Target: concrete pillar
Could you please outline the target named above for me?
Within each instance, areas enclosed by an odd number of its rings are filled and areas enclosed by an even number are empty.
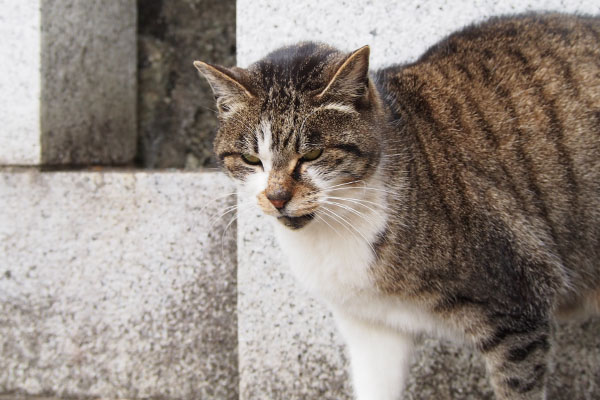
[[[0,0],[0,32],[3,38],[0,48],[0,119],[4,122],[0,133],[0,165],[37,165],[41,163],[51,165],[125,164],[134,160],[136,145],[136,0],[105,1],[97,0],[84,1],[72,0]]]

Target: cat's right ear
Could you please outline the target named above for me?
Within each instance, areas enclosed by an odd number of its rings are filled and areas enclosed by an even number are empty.
[[[234,68],[230,69],[216,65],[209,64],[201,61],[195,61],[193,64],[198,70],[207,80],[211,87],[216,100],[217,107],[221,116],[226,117],[238,110],[250,99],[254,96],[240,80],[243,70],[239,68]]]
[[[348,56],[337,69],[324,89],[316,97],[319,99],[330,97],[342,101],[354,101],[365,94],[369,85],[368,71],[369,67],[369,59],[370,49],[368,45],[355,51]]]

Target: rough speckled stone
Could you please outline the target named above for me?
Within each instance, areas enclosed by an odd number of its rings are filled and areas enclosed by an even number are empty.
[[[371,64],[374,68],[414,60],[442,37],[467,24],[495,15],[538,10],[552,10],[568,12],[585,12],[600,15],[600,5],[597,0],[484,0],[475,2],[471,0],[413,0],[365,1],[349,0],[345,1],[325,0],[309,3],[291,0],[237,0],[237,61],[239,66],[245,67],[280,46],[306,40],[323,41],[347,51],[354,50],[367,44],[371,45]]]
[[[107,2],[99,0],[82,1],[70,0],[30,0],[18,1],[0,0],[0,33],[3,39],[0,48],[0,118],[3,124],[0,134],[0,165],[63,164],[123,164],[131,161],[135,155],[136,139],[136,1],[122,0]]]
[[[0,119],[2,126],[0,133],[0,165],[5,164],[30,165],[39,163],[40,157],[40,133],[39,122],[40,118],[39,101],[41,89],[41,78],[39,73],[40,21],[39,0],[0,0],[0,36],[2,40],[0,44]]]
[[[96,396],[105,398],[238,399],[236,299],[235,223],[224,233],[227,220],[216,218],[225,208],[235,203],[234,196],[218,197],[233,191],[231,185],[223,175],[212,173],[75,172],[48,173],[3,170],[0,177],[0,394],[14,391],[31,395]]]
[[[235,0],[139,0],[138,74],[139,78],[139,140],[138,159],[141,164],[149,168],[214,166],[216,162],[212,150],[212,143],[217,125],[213,94],[205,79],[200,77],[192,64],[195,59],[230,66],[235,65]]]
[[[317,398],[346,400],[352,398],[346,372],[347,364],[341,339],[336,331],[330,313],[316,300],[310,298],[294,280],[273,238],[270,224],[252,210],[240,213],[238,228],[238,307],[240,370],[240,395],[242,399],[294,399]],[[459,27],[492,15],[547,9],[571,12],[575,11],[600,14],[600,6],[597,1],[566,1],[562,0],[536,1],[445,1],[343,1],[324,0],[310,5],[298,1],[237,0],[238,65],[247,66],[277,47],[302,40],[317,40],[327,42],[347,50],[371,44],[373,68],[415,59],[430,45]],[[405,397],[410,400],[493,399],[480,356],[465,348],[427,337],[420,345],[418,354],[413,363]],[[600,320],[596,319],[588,322],[568,324],[560,330],[556,358],[557,364],[548,398],[563,400],[600,398]]]
[[[113,0],[109,2],[101,0],[41,0],[41,70],[42,82],[41,105],[41,131],[42,163],[47,164],[76,164],[80,165],[99,164],[112,165],[130,163],[136,155],[136,23],[137,13],[135,0]]]

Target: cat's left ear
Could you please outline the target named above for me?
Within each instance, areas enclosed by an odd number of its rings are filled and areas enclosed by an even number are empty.
[[[236,67],[231,68],[227,68],[198,61],[194,61],[194,65],[207,80],[213,91],[216,101],[217,107],[221,116],[225,117],[234,112],[244,105],[246,101],[255,97],[242,82],[244,70]]]
[[[317,95],[317,99],[330,97],[337,100],[348,101],[354,101],[365,94],[368,88],[368,74],[370,49],[368,45],[358,49],[349,55],[341,64],[337,69],[323,91]]]

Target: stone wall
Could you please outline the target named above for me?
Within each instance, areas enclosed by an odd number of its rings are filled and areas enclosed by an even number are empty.
[[[194,399],[238,399],[235,243],[236,229],[215,218],[235,200],[232,196],[218,198],[218,193],[230,193],[233,188],[225,176],[215,173],[107,171],[103,172],[41,172],[29,169],[0,170],[0,330],[0,393],[11,392],[32,395],[52,394],[67,397]]]
[[[235,198],[230,180],[217,172],[143,171],[132,168],[137,143],[136,116],[137,3],[132,0],[98,1],[0,0],[0,30],[4,39],[0,44],[0,111],[4,125],[0,129],[0,397],[4,400],[34,396],[74,398],[238,399],[237,346],[236,225],[232,215]],[[211,47],[178,25],[179,18],[189,27],[194,15],[177,16],[175,12],[168,19],[179,39],[189,36],[187,45],[200,40],[202,49]],[[176,81],[174,92],[185,92],[187,86],[202,89],[202,80],[196,76],[189,54],[189,74]],[[171,66],[180,64],[184,56],[170,49]],[[186,2],[192,7],[207,6],[207,2]],[[211,7],[212,17],[230,18],[226,13],[220,15]]]

